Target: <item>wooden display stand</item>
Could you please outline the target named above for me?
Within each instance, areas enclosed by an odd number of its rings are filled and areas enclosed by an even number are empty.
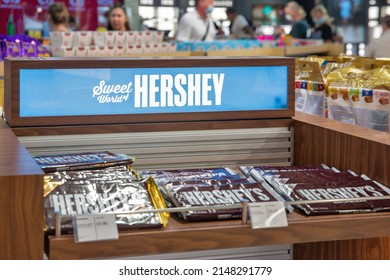
[[[43,257],[43,203],[43,172],[36,164],[24,147],[20,144],[17,138],[9,127],[0,119],[0,202],[0,259],[42,259]]]
[[[294,152],[295,165],[315,164],[324,163],[342,170],[352,170],[359,174],[364,174],[390,187],[390,134],[326,119],[319,117],[296,112],[294,124],[295,143]],[[299,259],[390,259],[390,241],[388,233],[380,232],[388,221],[378,224],[379,229],[361,222],[361,227],[373,233],[365,237],[370,239],[339,241],[332,240],[331,242],[300,244],[294,246],[294,258]],[[349,234],[353,236],[355,232],[352,228]],[[351,217],[359,219],[357,215]],[[382,237],[380,238],[369,238],[371,237]]]
[[[249,114],[240,115],[246,120],[236,120],[225,114],[204,116],[217,118],[209,121],[191,113],[186,121],[158,122],[150,118],[148,124],[142,123],[94,124],[82,124],[82,118],[37,118],[30,127],[26,127],[28,120],[16,115],[17,109],[13,108],[8,109],[9,118],[17,127],[10,129],[2,120],[0,128],[1,165],[0,178],[0,220],[2,221],[0,231],[0,249],[0,259],[38,259],[42,257],[43,249],[43,174],[31,157],[15,136],[48,134],[113,133],[128,131],[203,129],[218,129],[267,126],[291,126],[294,131],[294,165],[323,163],[343,170],[350,169],[358,173],[363,173],[380,182],[390,185],[390,138],[388,134],[299,113],[294,117],[292,94],[289,98],[289,109],[280,113],[280,120],[275,113],[270,115],[273,119],[264,119],[267,115],[259,114],[251,119]],[[283,228],[252,230],[249,225],[242,225],[240,221],[223,221],[186,224],[171,217],[168,228],[148,230],[134,230],[120,233],[119,240],[76,244],[71,234],[60,238],[48,237],[46,250],[50,259],[71,259],[115,257],[192,251],[280,244],[294,244],[294,259],[389,259],[390,212],[359,214],[331,215],[308,217],[296,211],[288,215],[289,227]],[[18,106],[18,95],[14,87],[8,86],[6,90],[8,106]],[[289,71],[289,92],[293,93],[293,69]],[[203,63],[215,66],[216,60],[204,60]],[[58,119],[73,125],[57,125]],[[127,68],[129,63],[121,62],[114,62]],[[37,63],[33,67],[46,67],[47,65]],[[70,62],[61,62],[60,65],[72,66]],[[96,115],[91,121],[104,120]],[[293,68],[290,60],[282,61]],[[19,60],[16,67],[24,67]],[[233,63],[220,60],[221,64]],[[172,65],[184,65],[176,61]],[[16,72],[10,68],[9,75]],[[103,59],[100,63],[108,65]]]
[[[0,62],[0,107],[3,108],[4,106],[4,63],[2,62]]]

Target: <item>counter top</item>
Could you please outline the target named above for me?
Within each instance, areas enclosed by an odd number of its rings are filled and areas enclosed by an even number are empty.
[[[1,152],[0,163],[0,176],[13,176],[36,175],[44,175],[41,169],[31,157],[31,156],[22,144],[20,143],[15,135],[10,128],[9,129],[4,120],[0,120],[0,148]]]
[[[307,123],[315,124],[315,126],[334,131],[335,132],[343,133],[363,139],[372,141],[378,143],[384,144],[390,146],[390,133],[383,132],[355,125],[345,123],[328,119],[323,117],[317,116],[295,111],[295,120]]]

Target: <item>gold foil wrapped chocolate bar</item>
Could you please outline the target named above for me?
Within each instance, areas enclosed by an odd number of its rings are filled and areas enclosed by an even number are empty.
[[[108,169],[64,172],[59,172],[48,175],[46,181],[56,187],[51,189],[44,199],[47,229],[49,233],[53,233],[55,228],[55,213],[59,213],[62,217],[61,229],[63,233],[72,232],[72,216],[76,215],[93,214],[116,214],[116,221],[119,229],[160,227],[167,224],[166,217],[161,214],[153,213],[123,214],[120,213],[141,210],[155,209],[157,202],[161,208],[165,208],[165,204],[161,200],[161,196],[155,193],[157,189],[152,187],[150,182],[137,179],[132,172],[121,167],[106,168]]]
[[[134,162],[134,158],[130,156],[122,154],[117,154],[106,151],[102,151],[100,152],[91,152],[79,153],[65,154],[45,155],[35,156],[34,158],[37,163],[42,169],[46,173],[58,171],[84,170],[91,169],[103,168],[112,166],[125,165],[130,165]]]

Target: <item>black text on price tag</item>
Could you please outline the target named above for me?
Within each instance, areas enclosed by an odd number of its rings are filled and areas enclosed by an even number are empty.
[[[75,216],[73,219],[74,228],[75,232],[75,242],[86,242],[104,240],[109,240],[118,239],[118,229],[116,223],[116,219],[115,215],[110,215],[83,215]]]
[[[252,229],[268,228],[279,227],[284,227],[288,226],[287,218],[285,210],[284,203],[282,202],[263,202],[259,203],[249,203],[248,206]]]

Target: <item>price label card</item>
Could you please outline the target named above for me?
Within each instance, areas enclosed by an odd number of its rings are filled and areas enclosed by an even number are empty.
[[[285,211],[284,202],[263,202],[261,203],[249,203],[248,206],[252,229],[268,228],[279,227],[288,227],[287,216]]]
[[[75,242],[85,242],[105,240],[113,240],[119,238],[118,233],[118,229],[116,223],[116,219],[115,215],[81,215],[73,217],[73,221],[75,233],[74,235]]]

